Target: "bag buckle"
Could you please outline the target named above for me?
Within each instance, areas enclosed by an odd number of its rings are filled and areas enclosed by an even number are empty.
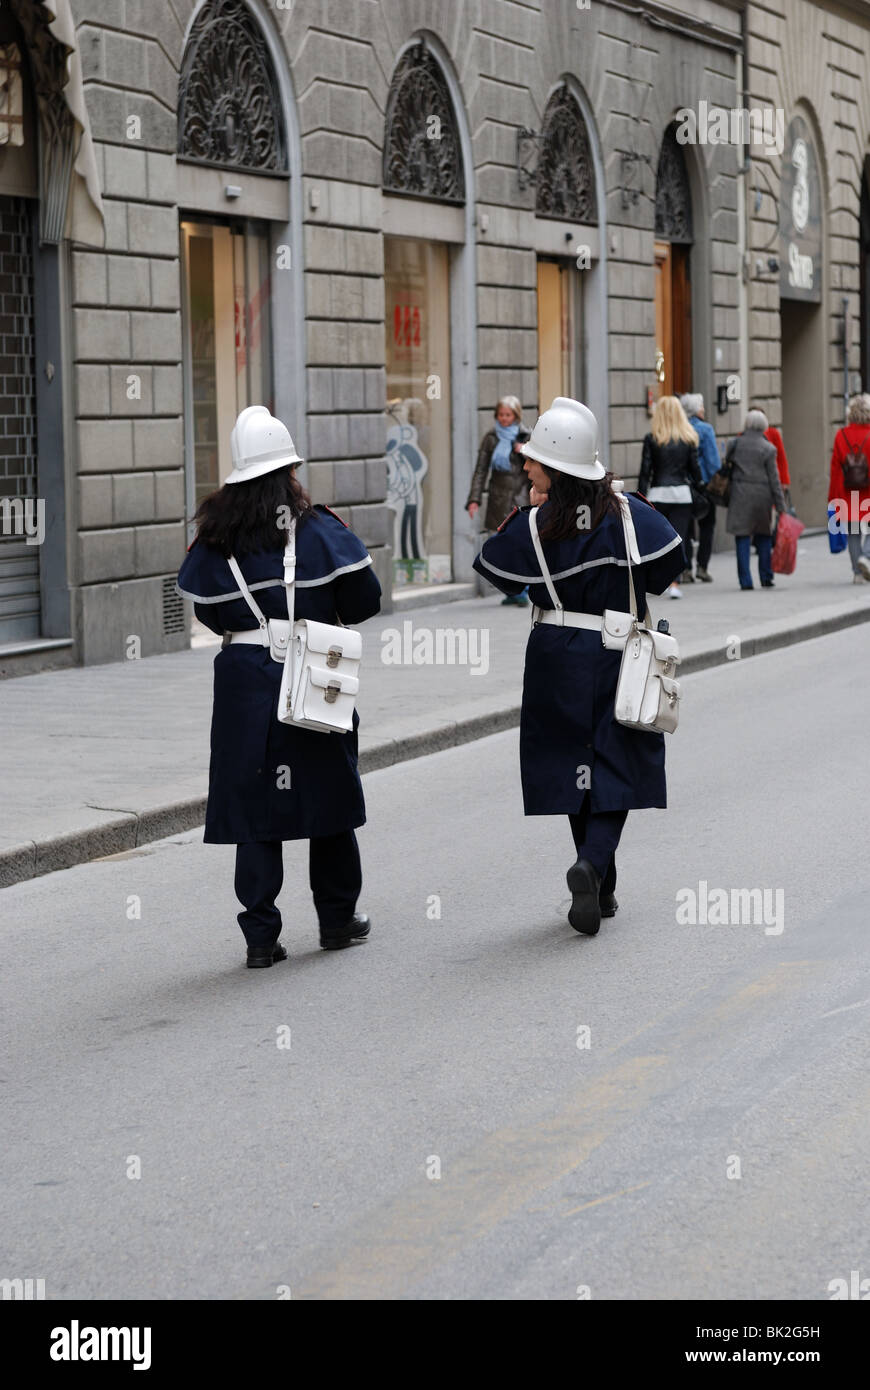
[[[340,659],[342,655],[342,649],[334,646],[329,648],[326,658],[326,664],[331,669],[335,669],[338,665]]]
[[[341,690],[341,685],[340,681],[330,681],[324,692],[324,697],[327,703],[331,704],[335,702],[337,697]]]

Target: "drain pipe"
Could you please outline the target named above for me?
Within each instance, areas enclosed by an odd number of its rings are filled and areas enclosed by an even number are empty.
[[[750,389],[749,344],[749,285],[751,274],[749,184],[751,169],[751,146],[748,142],[744,147],[743,165],[737,181],[738,243],[739,270],[738,277],[738,322],[740,398],[743,411],[751,402],[753,397]],[[741,15],[741,46],[736,55],[736,80],[739,108],[746,110],[745,73],[747,45],[745,9]]]

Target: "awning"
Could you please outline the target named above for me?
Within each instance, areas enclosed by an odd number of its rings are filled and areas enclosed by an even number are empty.
[[[71,177],[65,234],[73,240],[91,245],[102,246],[105,240],[104,211],[96,159],[84,94],[80,57],[77,45],[75,25],[68,0],[42,0],[42,8],[53,16],[48,24],[49,32],[67,52],[66,69],[67,79],[62,93],[76,126],[77,148]]]

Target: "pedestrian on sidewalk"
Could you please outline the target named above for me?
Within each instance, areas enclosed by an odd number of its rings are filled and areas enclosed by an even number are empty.
[[[495,424],[483,435],[465,509],[473,521],[479,510],[484,489],[488,486],[488,499],[481,541],[494,532],[515,506],[524,506],[528,501],[528,488],[520,448],[529,438],[529,432],[522,422],[522,406],[517,396],[505,395],[498,401],[495,412]],[[528,606],[528,594],[524,591],[517,596],[507,596],[502,600],[505,605]]]
[[[705,418],[705,405],[702,393],[687,393],[679,399],[689,421],[698,436],[698,459],[703,483],[705,487],[722,466],[715,432]],[[712,552],[716,523],[716,508],[712,501],[706,500],[706,510],[692,516],[692,533],[697,536],[698,545],[696,557],[695,578],[704,583],[713,582],[709,570],[709,563]],[[691,535],[687,542],[690,575],[692,539]]]
[[[849,402],[846,425],[836,433],[832,452],[828,501],[835,504],[835,516],[844,529],[848,524],[848,551],[853,573],[853,583],[860,584],[870,580],[870,440],[870,395],[863,393],[853,397]]]
[[[247,966],[261,969],[287,957],[278,940],[283,923],[276,901],[283,882],[282,841],[308,839],[310,884],[319,921],[321,947],[335,950],[369,935],[369,919],[356,911],[361,885],[361,865],[355,830],[365,822],[365,805],[357,764],[357,715],[352,732],[328,734],[279,722],[276,713],[284,663],[271,656],[268,633],[261,630],[228,561],[233,555],[261,613],[269,620],[289,618],[283,562],[289,519],[296,520],[296,576],[295,617],[330,624],[354,625],[379,612],[381,590],[365,546],[328,507],[313,506],[294,473],[301,460],[286,427],[260,405],[241,412],[232,434],[233,469],[223,487],[203,500],[196,513],[197,534],[178,575],[178,592],[194,602],[197,618],[225,640],[214,661],[214,696],[205,843],[236,844],[235,892],[244,909],[237,917],[247,943]]]
[[[661,396],[656,404],[649,433],[644,437],[638,489],[665,517],[677,532],[683,546],[682,582],[693,582],[691,567],[691,544],[688,538],[692,519],[693,487],[699,495],[704,487],[698,459],[698,435],[688,419],[678,398],[674,396]],[[681,599],[682,592],[675,578],[669,589],[671,599]]]
[[[730,441],[726,451],[726,462],[730,477],[730,491],[726,528],[735,538],[738,578],[741,590],[753,589],[750,567],[750,548],[753,544],[757,551],[760,584],[767,589],[775,586],[771,564],[771,508],[775,507],[778,516],[785,511],[785,500],[776,467],[776,448],[764,435],[770,424],[762,410],[752,409],[747,413],[743,433]]]
[[[630,606],[627,559],[617,484],[598,459],[596,418],[583,403],[559,397],[539,419],[525,448],[525,467],[540,509],[518,508],[483,546],[474,567],[507,595],[529,586],[535,609],[526,653],[521,720],[520,755],[525,815],[567,815],[577,856],[567,875],[573,899],[568,921],[580,933],[596,935],[602,918],[617,911],[615,854],[629,809],[666,806],[664,735],[627,728],[615,720],[614,705],[622,652],[602,647],[601,619],[606,608],[626,612]],[[682,539],[667,519],[637,495],[628,498],[641,558],[632,568],[639,612],[644,612],[647,592],[662,593],[683,568]],[[553,603],[534,544],[533,520],[562,610]]]

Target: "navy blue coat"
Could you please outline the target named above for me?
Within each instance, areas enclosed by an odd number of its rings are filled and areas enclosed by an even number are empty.
[[[215,658],[209,787],[204,842],[216,843],[287,840],[327,836],[360,826],[365,822],[364,798],[357,766],[357,715],[352,733],[329,734],[278,723],[276,711],[283,668],[262,645],[234,644],[223,647]],[[295,616],[331,624],[355,625],[379,612],[381,590],[364,544],[328,509],[319,507],[297,526]],[[253,629],[257,622],[237,586],[225,557],[195,540],[178,574],[177,591],[194,602],[197,617],[215,633]],[[283,549],[236,556],[258,606],[267,618],[287,618],[286,590],[283,585]],[[280,776],[289,786],[278,786],[281,768],[291,769]]]
[[[527,815],[578,813],[589,790],[593,813],[666,806],[664,735],[625,728],[614,720],[615,693],[622,653],[603,649],[599,632],[539,623],[532,627],[526,653],[521,720],[520,750],[524,808]],[[543,541],[544,555],[560,599],[566,609],[598,615],[608,608],[628,612],[629,598],[626,552],[621,517],[607,514],[593,531],[581,531],[561,541]],[[553,607],[534,551],[526,508],[515,511],[484,547],[474,563],[477,570],[503,593],[516,594],[529,584],[531,601],[544,609]],[[644,613],[647,592],[662,593],[684,568],[681,540],[667,520],[646,501],[632,494],[629,499],[642,561],[633,570],[639,612]],[[548,503],[538,513],[539,530],[545,526]]]

